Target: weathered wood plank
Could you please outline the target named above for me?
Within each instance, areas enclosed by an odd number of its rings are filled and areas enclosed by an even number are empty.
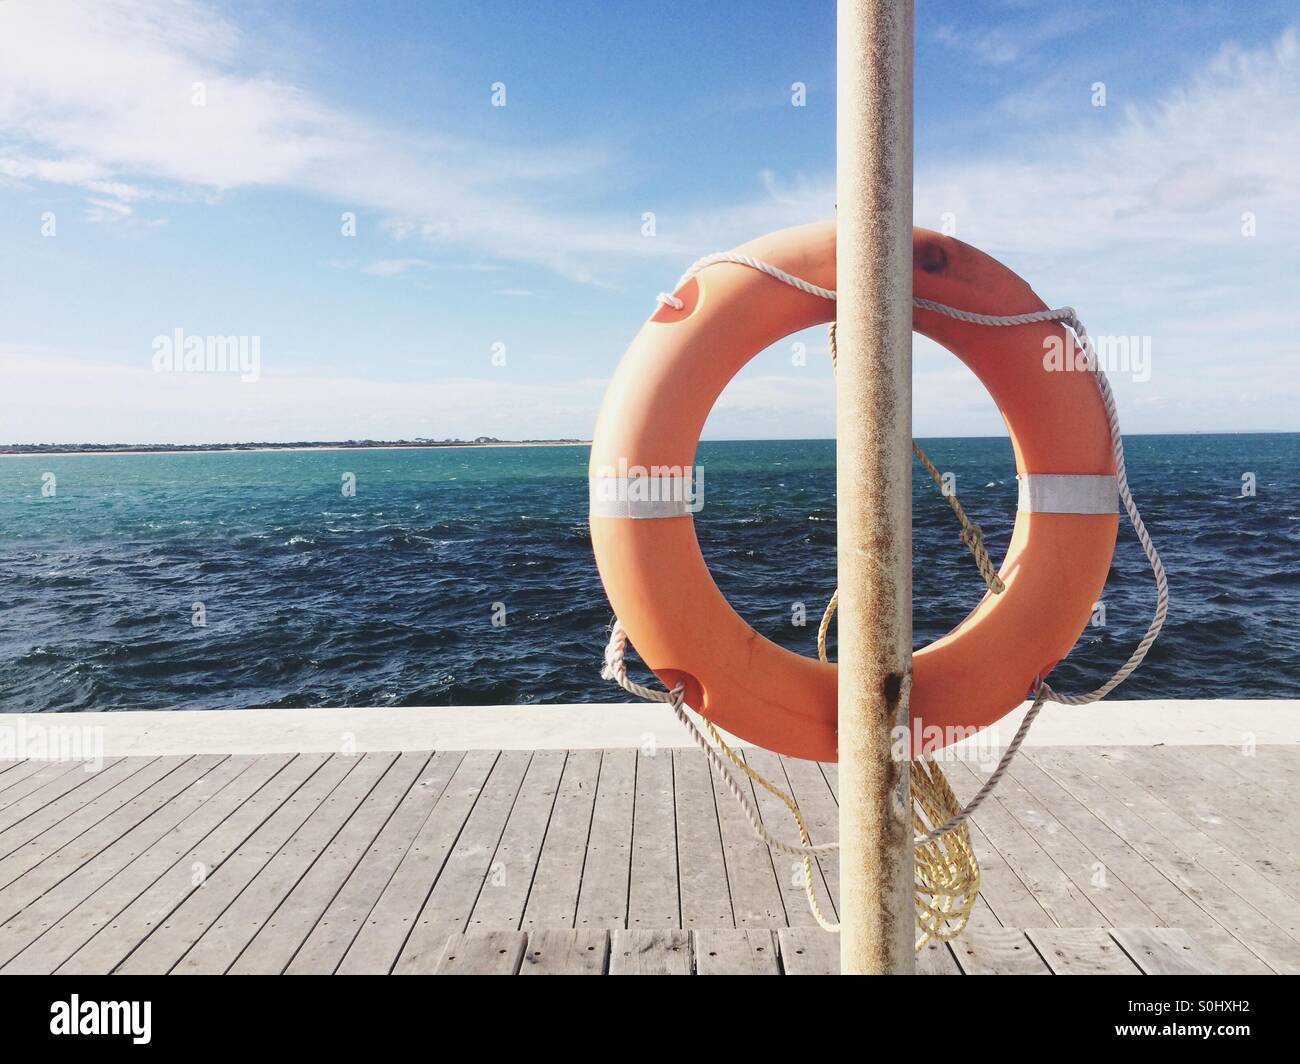
[[[14,786],[0,793],[0,838],[4,831],[87,782],[95,775],[84,763],[46,763],[35,773],[15,782]],[[118,760],[112,759],[100,767],[99,771]]]
[[[615,929],[612,933],[609,975],[693,975],[693,964],[691,932],[681,929],[652,930],[634,929]]]
[[[777,930],[777,935],[782,969],[785,975],[838,975],[840,970],[840,937],[815,927],[811,928],[805,927],[796,928],[782,927]]]
[[[1211,959],[1216,973],[1232,975],[1271,975],[1277,973],[1225,928],[1216,927],[1212,929],[1198,928],[1190,932],[1199,949]]]
[[[412,845],[404,852],[395,870],[349,945],[336,970],[342,974],[383,974],[391,970],[470,816],[499,757],[497,751],[472,751],[465,754]],[[299,970],[296,960],[289,970]],[[463,929],[454,928],[446,936]]]
[[[732,905],[736,926],[763,928],[788,926],[781,891],[777,881],[768,847],[757,837],[734,797],[711,772]],[[741,784],[752,798],[752,790],[747,779],[741,776]]]
[[[699,929],[694,932],[694,954],[697,975],[780,975],[779,954],[774,932],[768,929]]]
[[[679,893],[683,928],[734,928],[735,924],[711,771],[704,753],[700,749],[684,749],[673,750],[675,810],[679,865]]]
[[[269,781],[245,799],[222,820],[217,828],[195,843],[161,875],[106,923],[57,969],[55,974],[109,974],[174,911],[326,761],[326,754],[294,755]]]
[[[1048,975],[1052,972],[1021,929],[1009,928],[993,928],[968,926],[962,934],[951,943],[952,952],[964,973],[968,975]]]
[[[86,859],[31,905],[0,926],[0,970],[21,971],[36,958],[19,959],[19,954],[35,952],[40,958],[36,971],[49,972],[46,963],[49,955],[42,942],[36,950],[30,949],[49,929],[183,821],[247,766],[220,755],[198,755],[122,808],[128,816],[135,805],[137,822],[114,841],[111,830],[104,832],[104,838],[83,844],[80,854],[74,854],[74,843],[58,852],[65,869],[78,857]],[[106,842],[103,849],[87,858],[93,847]]]
[[[267,922],[395,761],[395,753],[367,753],[359,755],[334,755],[334,759],[352,763],[344,778],[309,814],[177,962],[172,971],[176,974],[224,974]]]
[[[628,911],[628,928],[658,929],[682,927],[678,891],[678,868],[672,751],[658,748],[654,753],[640,752],[638,756]]]
[[[806,896],[804,864],[802,859],[769,848],[769,853],[789,926],[818,926]],[[773,835],[794,842],[799,840],[798,827],[787,805],[763,786],[756,784],[753,788],[762,823]],[[779,755],[756,747],[744,751],[744,759],[749,766],[772,784],[788,794],[790,790]],[[833,920],[835,910],[829,899],[829,891],[815,860],[812,865],[814,889],[824,912]]]
[[[1111,868],[1014,777],[1006,774],[995,794],[994,802],[984,804],[982,823],[986,829],[1005,814],[1004,824],[1014,823],[1047,855],[1076,888],[1091,904],[1088,914],[1095,910],[1107,926],[1156,926],[1161,920],[1122,878],[1117,869]],[[1082,920],[1065,920],[1054,912],[1057,922],[1065,926],[1086,926]],[[975,769],[974,774],[981,784],[987,780],[989,774]]]
[[[1216,926],[1209,914],[1165,876],[1115,830],[1115,825],[1106,822],[1047,773],[1027,755],[1016,759],[1008,774],[1090,849],[1101,863],[1100,874],[1105,882],[1114,872],[1138,894],[1144,904],[1156,914],[1155,924],[1164,926],[1199,927]],[[1027,921],[1019,926],[1046,926],[1044,921]]]
[[[991,842],[982,829],[977,814],[968,823],[971,844],[980,868],[980,905],[993,919],[994,924],[1014,927],[1048,925],[1053,922],[1052,918]],[[955,776],[958,782],[953,792],[960,798],[963,792],[961,784],[963,777],[955,772],[951,762],[945,762],[944,775],[951,780]]]
[[[122,759],[91,775],[87,782],[74,791],[51,802],[0,834],[0,886],[7,885],[44,857],[89,828],[120,805],[123,793],[137,793],[143,786],[133,790],[130,780],[144,772],[145,787],[159,778],[155,770],[175,768],[175,760],[160,767],[151,759]],[[124,790],[113,793],[120,786]]]
[[[426,764],[430,755],[425,752],[398,755],[379,782],[362,801],[355,812],[301,878],[284,892],[272,915],[259,927],[229,970],[231,974],[278,974],[285,969],[353,870]]]
[[[1105,929],[1087,928],[1052,928],[1048,929],[1026,929],[1025,933],[1056,975],[1129,975],[1140,974],[1140,969],[1118,946]]]
[[[1045,841],[1030,834],[1003,806],[1000,793],[996,791],[991,801],[986,801],[976,816],[979,828],[1051,918],[1050,922],[1062,926],[1105,927],[1108,922],[1092,901],[1090,894],[1079,887],[1073,877],[1061,868],[1044,847]],[[969,766],[955,761],[946,765],[946,774],[954,793],[963,804],[969,802],[983,782]],[[1090,870],[1086,857],[1081,863],[1076,856],[1066,857],[1075,875],[1079,874],[1078,864],[1083,863],[1085,883]]]
[[[449,937],[433,969],[433,975],[514,975],[519,973],[528,937],[521,931],[489,931],[473,931]]]
[[[962,975],[962,971],[947,943],[934,941],[929,941],[916,955],[916,975]]]
[[[597,750],[569,751],[542,848],[537,871],[525,907],[522,925],[527,930],[548,930],[574,927],[586,852],[589,844],[594,802],[600,773],[601,752]]]
[[[184,855],[289,763],[291,755],[236,755],[225,762],[235,774],[231,782],[220,788],[200,807],[91,894],[12,961],[10,967],[16,972],[43,974],[55,971],[107,924],[156,883],[159,878],[177,865]]]
[[[28,869],[0,890],[0,922],[7,921],[29,904],[46,893],[105,849],[142,820],[148,817],[193,780],[196,774],[193,767],[183,768],[190,759],[184,756],[158,759],[102,795],[88,806],[48,831],[10,857],[14,859],[26,858]],[[90,821],[90,828],[81,832],[67,825],[79,825],[86,810],[91,810],[84,819]]]
[[[626,926],[631,862],[637,751],[627,749],[603,751],[578,900],[576,924],[579,928],[606,929]],[[527,961],[523,971],[530,971]]]
[[[565,765],[566,753],[562,750],[542,750],[534,752],[490,867],[469,919],[469,931],[518,930],[528,899]]]
[[[528,935],[528,944],[519,975],[603,975],[607,972],[610,950],[610,934],[609,930],[588,928],[575,930],[532,931]]]
[[[331,974],[336,970],[407,854],[416,846],[428,841],[426,827],[437,804],[449,785],[465,756],[462,751],[442,751],[434,754],[360,860],[284,970],[288,974]]]
[[[1139,851],[1144,857],[1210,914],[1213,919],[1230,930],[1275,970],[1300,970],[1296,965],[1299,943],[1210,870],[1199,858],[1207,857],[1207,848],[1198,846],[1195,852],[1188,853],[1146,821],[1136,807],[1142,803],[1136,797],[1133,805],[1103,785],[1100,779],[1114,770],[1081,748],[1036,748],[1028,755]],[[1112,780],[1111,785],[1120,787],[1121,793],[1134,794],[1134,787],[1124,788]],[[1209,864],[1215,863],[1213,854],[1208,854]]]
[[[448,935],[464,930],[485,879],[489,873],[501,836],[532,756],[531,751],[502,751],[439,875],[433,885],[392,969],[398,974],[422,974],[433,970]]]
[[[837,841],[839,808],[818,763],[782,755],[781,760],[789,790],[805,817],[813,843],[818,845]],[[823,907],[832,920],[838,912],[839,898],[839,863],[837,857],[833,855],[817,861],[831,904]]]
[[[1244,796],[1245,787],[1230,771],[1204,755],[1194,761],[1184,760],[1179,752],[1169,747],[1125,748],[1124,760],[1135,769],[1130,775],[1147,793],[1167,804],[1171,809],[1225,849],[1239,857],[1265,878],[1269,879],[1294,899],[1300,899],[1300,860],[1296,859],[1297,831],[1277,830],[1281,822]],[[1117,752],[1102,750],[1104,756],[1116,756]],[[1300,784],[1300,772],[1295,783]]]
[[[1213,960],[1201,950],[1184,929],[1162,928],[1112,928],[1110,934],[1132,961],[1147,975],[1183,975],[1212,974],[1217,970]]]
[[[199,884],[137,947],[115,970],[123,974],[159,974],[169,972],[300,826],[357,764],[356,758],[333,758],[328,759],[220,864],[199,877]]]

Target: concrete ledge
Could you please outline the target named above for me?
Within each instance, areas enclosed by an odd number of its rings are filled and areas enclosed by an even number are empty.
[[[562,749],[690,746],[692,741],[665,705],[615,704],[400,708],[272,709],[46,714],[0,714],[0,759],[228,753],[383,751],[450,749]],[[1033,728],[1026,745],[1223,745],[1300,743],[1300,700],[1153,700],[1109,702],[1082,708],[1048,705]],[[1008,742],[1023,715],[1023,708],[958,747],[987,751]],[[69,754],[79,743],[87,752]]]

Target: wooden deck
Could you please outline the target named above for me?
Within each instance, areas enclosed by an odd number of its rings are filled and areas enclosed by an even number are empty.
[[[0,762],[0,971],[7,973],[405,973],[477,970],[542,971],[812,972],[834,970],[835,939],[813,925],[795,863],[759,844],[697,750],[617,750],[128,757],[107,761],[93,774],[77,763]],[[1300,973],[1300,817],[1290,800],[1300,779],[1300,746],[1259,746],[1252,757],[1222,746],[1041,747],[1027,750],[974,822],[984,888],[969,932],[953,945],[926,951],[921,967],[931,973],[1202,970],[1247,973]],[[807,813],[815,840],[833,839],[837,818],[835,768],[751,750],[754,766],[789,786]],[[952,762],[946,769],[958,796],[968,798],[984,776],[977,766]],[[833,912],[839,890],[834,862],[821,862],[819,885]],[[755,802],[787,832],[784,809],[760,790]]]

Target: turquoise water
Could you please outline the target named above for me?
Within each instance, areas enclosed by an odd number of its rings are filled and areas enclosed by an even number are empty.
[[[586,527],[586,447],[17,457],[0,459],[0,598],[6,622],[0,632],[0,707],[7,711],[610,701],[619,694],[597,675],[609,610],[597,578]],[[1300,697],[1300,435],[1140,436],[1127,441],[1133,489],[1169,569],[1173,606],[1165,635],[1122,697]],[[736,608],[762,633],[806,654],[814,652],[816,623],[834,582],[834,444],[830,441],[707,442],[700,447],[708,503],[696,521],[710,567]],[[984,591],[946,504],[917,469],[915,501],[915,634],[921,646],[953,626]],[[1089,628],[1053,680],[1058,689],[1079,690],[1108,674],[1144,630],[1154,598],[1145,559],[1125,526],[1106,593],[1106,626]],[[956,473],[959,496],[984,529],[995,558],[1004,550],[1015,509],[1016,485],[1007,440],[923,440],[939,468]],[[1244,472],[1255,475],[1257,495],[1241,499]],[[344,474],[355,475],[356,496],[343,495]],[[55,494],[41,494],[46,473],[54,474]],[[806,625],[794,624],[797,602],[805,605]]]

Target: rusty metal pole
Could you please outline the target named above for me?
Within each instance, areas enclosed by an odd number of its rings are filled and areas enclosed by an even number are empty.
[[[838,726],[841,860],[841,971],[846,974],[914,973],[913,850],[907,755],[897,756],[898,729],[907,729],[911,668],[911,398],[913,94],[914,0],[838,0],[837,227],[837,501],[839,614]]]

